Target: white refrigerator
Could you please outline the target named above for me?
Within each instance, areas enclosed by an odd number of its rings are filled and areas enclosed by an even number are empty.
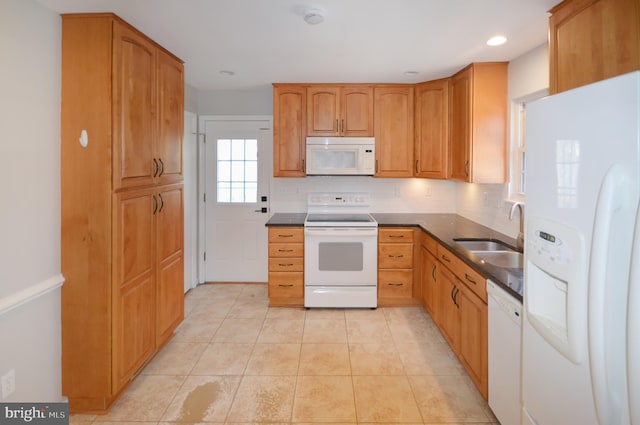
[[[596,425],[640,424],[640,223],[638,206],[640,151],[640,72],[634,72],[548,97],[527,105],[526,154],[527,215],[526,220],[525,271],[522,371],[522,423],[528,425]]]

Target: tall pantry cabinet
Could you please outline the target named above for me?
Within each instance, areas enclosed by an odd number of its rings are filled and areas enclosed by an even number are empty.
[[[145,363],[169,338],[184,316],[183,200],[182,142],[183,128],[183,65],[180,60],[113,14],[62,15],[62,99],[61,122],[62,270],[66,280],[62,290],[62,393],[69,398],[72,412],[103,412],[108,408]]]

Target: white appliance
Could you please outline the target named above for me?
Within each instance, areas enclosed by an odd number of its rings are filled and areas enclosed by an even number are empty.
[[[306,142],[306,175],[373,175],[375,172],[375,138],[371,137],[307,137]]]
[[[515,425],[520,423],[521,411],[521,337],[522,303],[502,289],[491,280],[487,280],[488,308],[488,400],[490,408],[502,425]]]
[[[639,293],[640,229],[638,225],[638,205],[640,150],[640,72],[635,72],[548,97],[527,106],[527,195],[527,202],[523,339],[523,423],[543,425],[591,424],[610,425],[639,424],[640,386],[638,338],[640,322],[638,315]]]
[[[304,267],[305,271],[304,284],[305,288],[304,299],[304,307],[341,308],[377,308],[377,243],[378,231],[377,222],[368,212],[370,201],[369,195],[364,193],[309,193],[308,198],[308,210],[304,225]]]

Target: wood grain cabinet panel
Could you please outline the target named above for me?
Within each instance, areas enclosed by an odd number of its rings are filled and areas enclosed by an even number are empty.
[[[277,306],[287,305],[292,306],[302,306],[304,302],[304,227],[268,227],[268,250],[269,254],[268,291],[270,305]]]
[[[565,0],[551,9],[551,15],[549,19],[550,94],[554,94],[584,85],[640,69],[640,2],[636,0]]]
[[[145,363],[170,336],[183,317],[184,288],[182,170],[183,104],[183,66],[181,61],[115,15],[103,13],[62,15],[61,198],[62,272],[66,279],[62,294],[62,393],[69,398],[70,412],[105,412]],[[83,129],[88,133],[88,144],[84,146],[77,142]]]
[[[353,136],[365,137],[373,135],[373,119],[374,111],[373,86],[347,85],[343,86],[319,85],[310,85],[307,89],[307,136],[326,136],[330,137]]]
[[[414,176],[419,177],[441,179],[447,179],[449,128],[449,78],[416,84],[415,93],[415,140],[414,144],[415,156]]]
[[[376,177],[413,177],[414,131],[414,86],[397,86],[376,86],[374,90],[374,132],[376,147]]]
[[[379,228],[378,239],[378,305],[414,305],[414,257],[415,249],[413,228]]]
[[[507,94],[507,62],[497,62],[493,63],[473,63],[451,77],[449,101],[450,108],[449,141],[449,178],[466,182],[481,183],[504,183],[506,179],[506,146]]]
[[[305,177],[306,137],[306,86],[286,85],[274,84],[273,99],[274,103],[273,156],[274,177]]]

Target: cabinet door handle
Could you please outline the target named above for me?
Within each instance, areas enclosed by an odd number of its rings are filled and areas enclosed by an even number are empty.
[[[390,286],[392,286],[399,287],[405,285],[402,283],[395,283],[391,282],[387,284]]]
[[[158,172],[159,168],[158,161],[157,162],[156,158],[153,158],[154,167],[153,176],[154,178],[157,177]]]
[[[339,121],[340,120],[336,119],[336,132],[337,132],[341,131],[339,129]]]
[[[436,270],[437,266],[435,264],[432,270],[432,277],[435,283],[436,279]]]
[[[478,283],[473,279],[466,273],[465,274],[465,279],[470,282],[474,284],[475,285]]]
[[[342,118],[341,125],[341,132],[344,132],[345,130],[345,126],[344,124],[345,120],[343,119]]]
[[[302,159],[302,172],[306,172],[305,163],[305,159]]]
[[[293,287],[293,284],[278,284],[279,287],[288,288]]]
[[[378,164],[378,159],[376,159],[375,162],[375,173],[377,174],[379,169]]]
[[[459,308],[459,304],[457,302],[457,294],[459,293],[459,289],[454,285],[451,292],[451,297],[453,301],[454,305],[456,305],[457,308]]]
[[[442,256],[441,254],[441,258],[445,261],[449,263],[451,262],[451,260],[443,254]]]
[[[164,164],[161,158],[158,159],[158,160],[160,164],[160,171],[158,175],[158,176],[162,176],[164,172]]]
[[[468,176],[469,176],[469,163],[468,159],[465,163],[465,175]]]
[[[153,195],[154,204],[153,215],[155,215],[158,209],[158,203],[157,199],[155,195]]]
[[[160,207],[158,212],[162,212],[164,204],[163,198],[162,198],[161,194],[158,194],[160,201]]]
[[[418,164],[419,160],[416,160],[415,163],[415,174],[418,174],[419,172],[418,168]]]

